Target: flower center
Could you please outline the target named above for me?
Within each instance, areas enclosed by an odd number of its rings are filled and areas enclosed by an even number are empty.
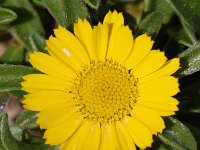
[[[129,115],[133,108],[138,96],[138,80],[124,67],[116,62],[109,60],[104,61],[94,61],[89,64],[83,68],[83,71],[78,74],[75,80],[75,86],[72,92],[76,95],[75,99],[76,105],[85,118],[98,122],[102,123],[107,122],[114,122],[122,119],[124,116]]]

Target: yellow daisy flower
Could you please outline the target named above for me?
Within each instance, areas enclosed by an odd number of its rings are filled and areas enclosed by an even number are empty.
[[[134,39],[131,31],[128,26],[124,26],[124,19],[121,13],[114,12],[110,12],[105,16],[104,21],[96,26],[92,27],[87,20],[78,19],[74,26],[74,35],[63,27],[54,30],[55,37],[51,36],[46,42],[49,54],[45,54],[41,52],[35,52],[31,54],[29,61],[34,67],[45,74],[31,74],[23,77],[24,81],[21,84],[24,91],[28,92],[23,101],[24,107],[33,111],[39,111],[37,122],[42,129],[46,129],[44,136],[46,140],[46,144],[55,145],[61,144],[60,150],[135,150],[135,145],[142,149],[150,147],[153,141],[152,136],[162,132],[165,126],[162,116],[169,116],[174,114],[177,109],[178,102],[173,96],[179,92],[178,83],[178,79],[171,76],[179,67],[179,58],[169,60],[165,57],[164,53],[158,50],[151,50],[153,43],[150,37],[145,34],[141,35]]]

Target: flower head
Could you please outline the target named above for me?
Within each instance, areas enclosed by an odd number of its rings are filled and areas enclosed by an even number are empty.
[[[61,150],[73,149],[100,150],[134,150],[136,145],[142,149],[151,146],[153,135],[162,132],[165,126],[162,116],[169,116],[174,114],[177,109],[178,102],[173,96],[179,92],[178,83],[178,79],[171,76],[179,67],[179,58],[169,60],[165,57],[164,53],[158,50],[152,50],[153,41],[145,34],[141,35],[134,39],[131,31],[128,26],[124,26],[124,19],[121,13],[114,11],[107,14],[104,19],[104,22],[92,27],[87,20],[78,19],[74,26],[74,35],[63,27],[54,30],[55,37],[51,36],[46,42],[49,54],[45,54],[40,52],[31,53],[29,61],[36,69],[40,70],[44,74],[34,74],[23,76],[22,89],[28,93],[23,100],[24,107],[30,110],[39,111],[37,122],[41,128],[46,129],[44,136],[47,144],[56,145],[61,143]]]

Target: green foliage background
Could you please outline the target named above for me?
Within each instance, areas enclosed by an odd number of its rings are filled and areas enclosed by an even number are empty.
[[[200,4],[199,0],[0,0],[0,41],[11,40],[5,52],[0,58],[0,101],[10,94],[22,98],[24,93],[20,89],[21,76],[38,72],[30,66],[27,60],[28,53],[35,50],[45,52],[45,39],[53,33],[53,29],[58,25],[64,26],[73,32],[73,23],[79,18],[87,18],[91,23],[95,25],[102,20],[106,13],[110,10],[122,11],[125,17],[125,22],[133,31],[135,37],[145,32],[155,40],[154,48],[164,50],[168,58],[179,57],[181,62],[181,68],[175,74],[179,79],[181,92],[175,97],[180,101],[179,110],[176,116],[164,118],[167,126],[163,133],[155,137],[155,141],[152,148],[146,148],[149,150],[195,150],[200,149],[200,80],[199,76],[200,64],[200,43],[198,39],[200,38]],[[25,110],[16,120],[15,126],[9,127],[7,121],[7,115],[3,113],[0,114],[0,150],[55,150],[60,147],[51,147],[44,145],[44,141],[41,136],[37,137],[32,133],[36,132],[43,133],[35,122],[37,116],[35,112]]]

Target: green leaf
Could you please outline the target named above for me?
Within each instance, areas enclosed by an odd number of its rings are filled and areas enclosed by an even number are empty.
[[[36,128],[38,126],[35,122],[37,118],[37,114],[34,112],[27,110],[25,110],[25,112],[24,110],[16,120],[16,124],[21,128],[25,129],[26,128],[33,129],[31,128]]]
[[[146,33],[150,36],[157,34],[163,22],[164,18],[164,17],[160,12],[156,11],[151,13],[142,20],[138,28],[140,30],[135,32],[141,32]]]
[[[64,0],[52,0],[50,1],[46,0],[42,0],[40,1],[44,4],[42,5],[47,8],[50,13],[56,21],[59,24],[64,26],[68,25],[67,24],[66,20],[67,21],[65,17],[64,6]]]
[[[175,75],[179,77],[181,77],[189,75],[194,73],[200,70],[200,42],[197,42],[197,43],[188,49],[183,52],[179,55],[181,67],[180,68]]]
[[[191,39],[189,40],[193,43],[191,44],[195,44],[197,41],[197,39],[194,32],[186,25],[183,23],[182,22],[183,30],[188,39]],[[189,48],[191,46],[190,44]]]
[[[185,43],[185,39],[193,44],[197,41],[195,34],[195,31],[199,32],[200,19],[200,15],[196,15],[200,13],[195,13],[192,9],[193,5],[191,6],[188,5],[192,3],[196,0],[187,1],[189,0],[145,0],[145,12],[157,11],[161,12],[164,16],[164,24],[168,23],[171,19],[174,13],[176,13],[180,19],[184,33],[184,38],[183,40],[181,39],[179,40],[180,36],[177,37],[179,41],[183,42],[183,44],[187,46],[191,45],[192,44]],[[189,41],[188,39],[189,37]]]
[[[72,29],[74,22],[79,18],[83,18],[81,19],[87,18],[89,17],[89,13],[86,7],[81,0],[50,0],[52,1],[47,0],[43,0],[43,3],[44,5],[55,19],[56,20],[58,24],[65,26],[71,29]]]
[[[180,26],[174,27],[173,25],[173,27],[168,29],[168,32],[169,36],[177,42],[184,45],[188,47],[191,47],[192,46],[194,41],[188,36],[187,31],[186,31],[182,28]]]
[[[190,125],[187,125],[190,129],[194,136],[194,137],[196,140],[198,147],[200,146],[200,130],[199,126],[198,128],[194,126]]]
[[[181,22],[182,22],[184,28],[188,33],[191,38],[191,41],[192,39],[194,44],[196,42],[196,38],[193,33],[194,32],[198,33],[199,35],[200,33],[200,27],[199,29],[200,23],[200,16],[195,13],[195,12],[191,10],[191,8],[187,5],[186,0],[165,0],[171,7],[176,13],[179,17]]]
[[[95,9],[98,9],[100,4],[101,0],[84,0],[85,3],[89,6]]]
[[[33,0],[34,3],[38,5],[43,7],[43,1],[41,0]]]
[[[13,33],[15,33],[23,45],[29,50],[33,50],[33,48],[30,42],[28,37],[29,37],[35,33],[41,34],[44,35],[44,30],[40,20],[39,16],[35,10],[32,6],[29,0],[6,0],[2,2],[2,5],[5,7],[10,8],[16,12],[19,17],[18,18],[14,23],[14,29],[17,31]]]
[[[37,33],[33,33],[33,34],[29,36],[29,40],[31,45],[33,49],[33,50],[38,51],[46,52],[45,49],[45,38],[41,35],[40,35]]]
[[[24,49],[20,46],[16,44],[11,44],[13,45],[8,46],[5,51],[5,52],[0,58],[0,62],[10,64],[18,64],[22,63],[22,62],[24,58]]]
[[[184,23],[193,29],[198,33],[200,33],[200,28],[199,30],[200,22],[200,15],[194,12],[191,8],[192,8],[189,4],[194,2],[194,0],[192,0],[189,2],[186,0],[164,0],[167,1],[172,8],[180,18],[181,18]],[[196,3],[198,5],[199,3],[200,2]]]
[[[6,150],[3,145],[3,143],[1,141],[1,135],[0,138],[0,150]],[[0,120],[1,122],[1,118],[2,114],[0,112]],[[0,136],[1,134],[1,124],[0,126]]]
[[[23,98],[23,94],[24,95],[27,93],[21,90],[12,90],[14,91],[9,91],[9,95],[10,94],[19,98]]]
[[[184,0],[184,2],[188,7],[189,8],[194,12],[192,13],[195,13],[198,17],[199,19],[200,15],[200,9],[199,0],[193,0],[187,1],[189,0]],[[199,29],[198,28],[198,30],[199,30]]]
[[[0,108],[8,98],[9,97],[9,93],[5,92],[0,92]],[[1,107],[0,110],[1,112]]]
[[[9,23],[13,21],[17,18],[17,14],[13,11],[9,9],[4,8],[0,8],[0,26],[1,24],[5,24]]]
[[[171,117],[165,119],[166,127],[163,133],[158,135],[159,139],[165,144],[171,148],[169,149],[180,150],[197,150],[197,146],[195,140],[190,131],[186,126],[179,121]]]
[[[22,141],[22,138],[23,130],[17,126],[11,126],[10,129],[10,131],[13,137],[18,141]]]
[[[162,143],[159,143],[155,149],[151,149],[154,150],[169,150],[169,147],[168,147]]]
[[[5,114],[1,114],[1,119],[0,130],[1,138],[1,142],[5,150],[55,150],[55,147],[50,147],[46,145],[42,144],[28,144],[21,142],[17,141],[12,135],[10,132],[10,128],[9,130],[7,115]]]
[[[146,150],[169,150],[169,147],[161,142],[161,141],[155,141],[152,143],[152,147],[147,148]],[[157,140],[157,138],[155,139]]]
[[[8,91],[12,91],[21,90],[20,81],[21,83],[22,79],[21,77],[28,74],[38,73],[38,71],[36,69],[29,67],[18,65],[0,65],[0,92]]]
[[[144,10],[146,13],[154,11],[158,11],[159,12],[163,15],[164,15],[163,22],[165,24],[169,22],[172,17],[174,13],[173,9],[171,8],[165,0],[144,0],[145,7],[144,9],[146,10]],[[155,20],[158,18],[154,18]]]
[[[159,144],[156,149],[151,149],[154,150],[169,150],[169,149],[166,145],[162,144]]]

